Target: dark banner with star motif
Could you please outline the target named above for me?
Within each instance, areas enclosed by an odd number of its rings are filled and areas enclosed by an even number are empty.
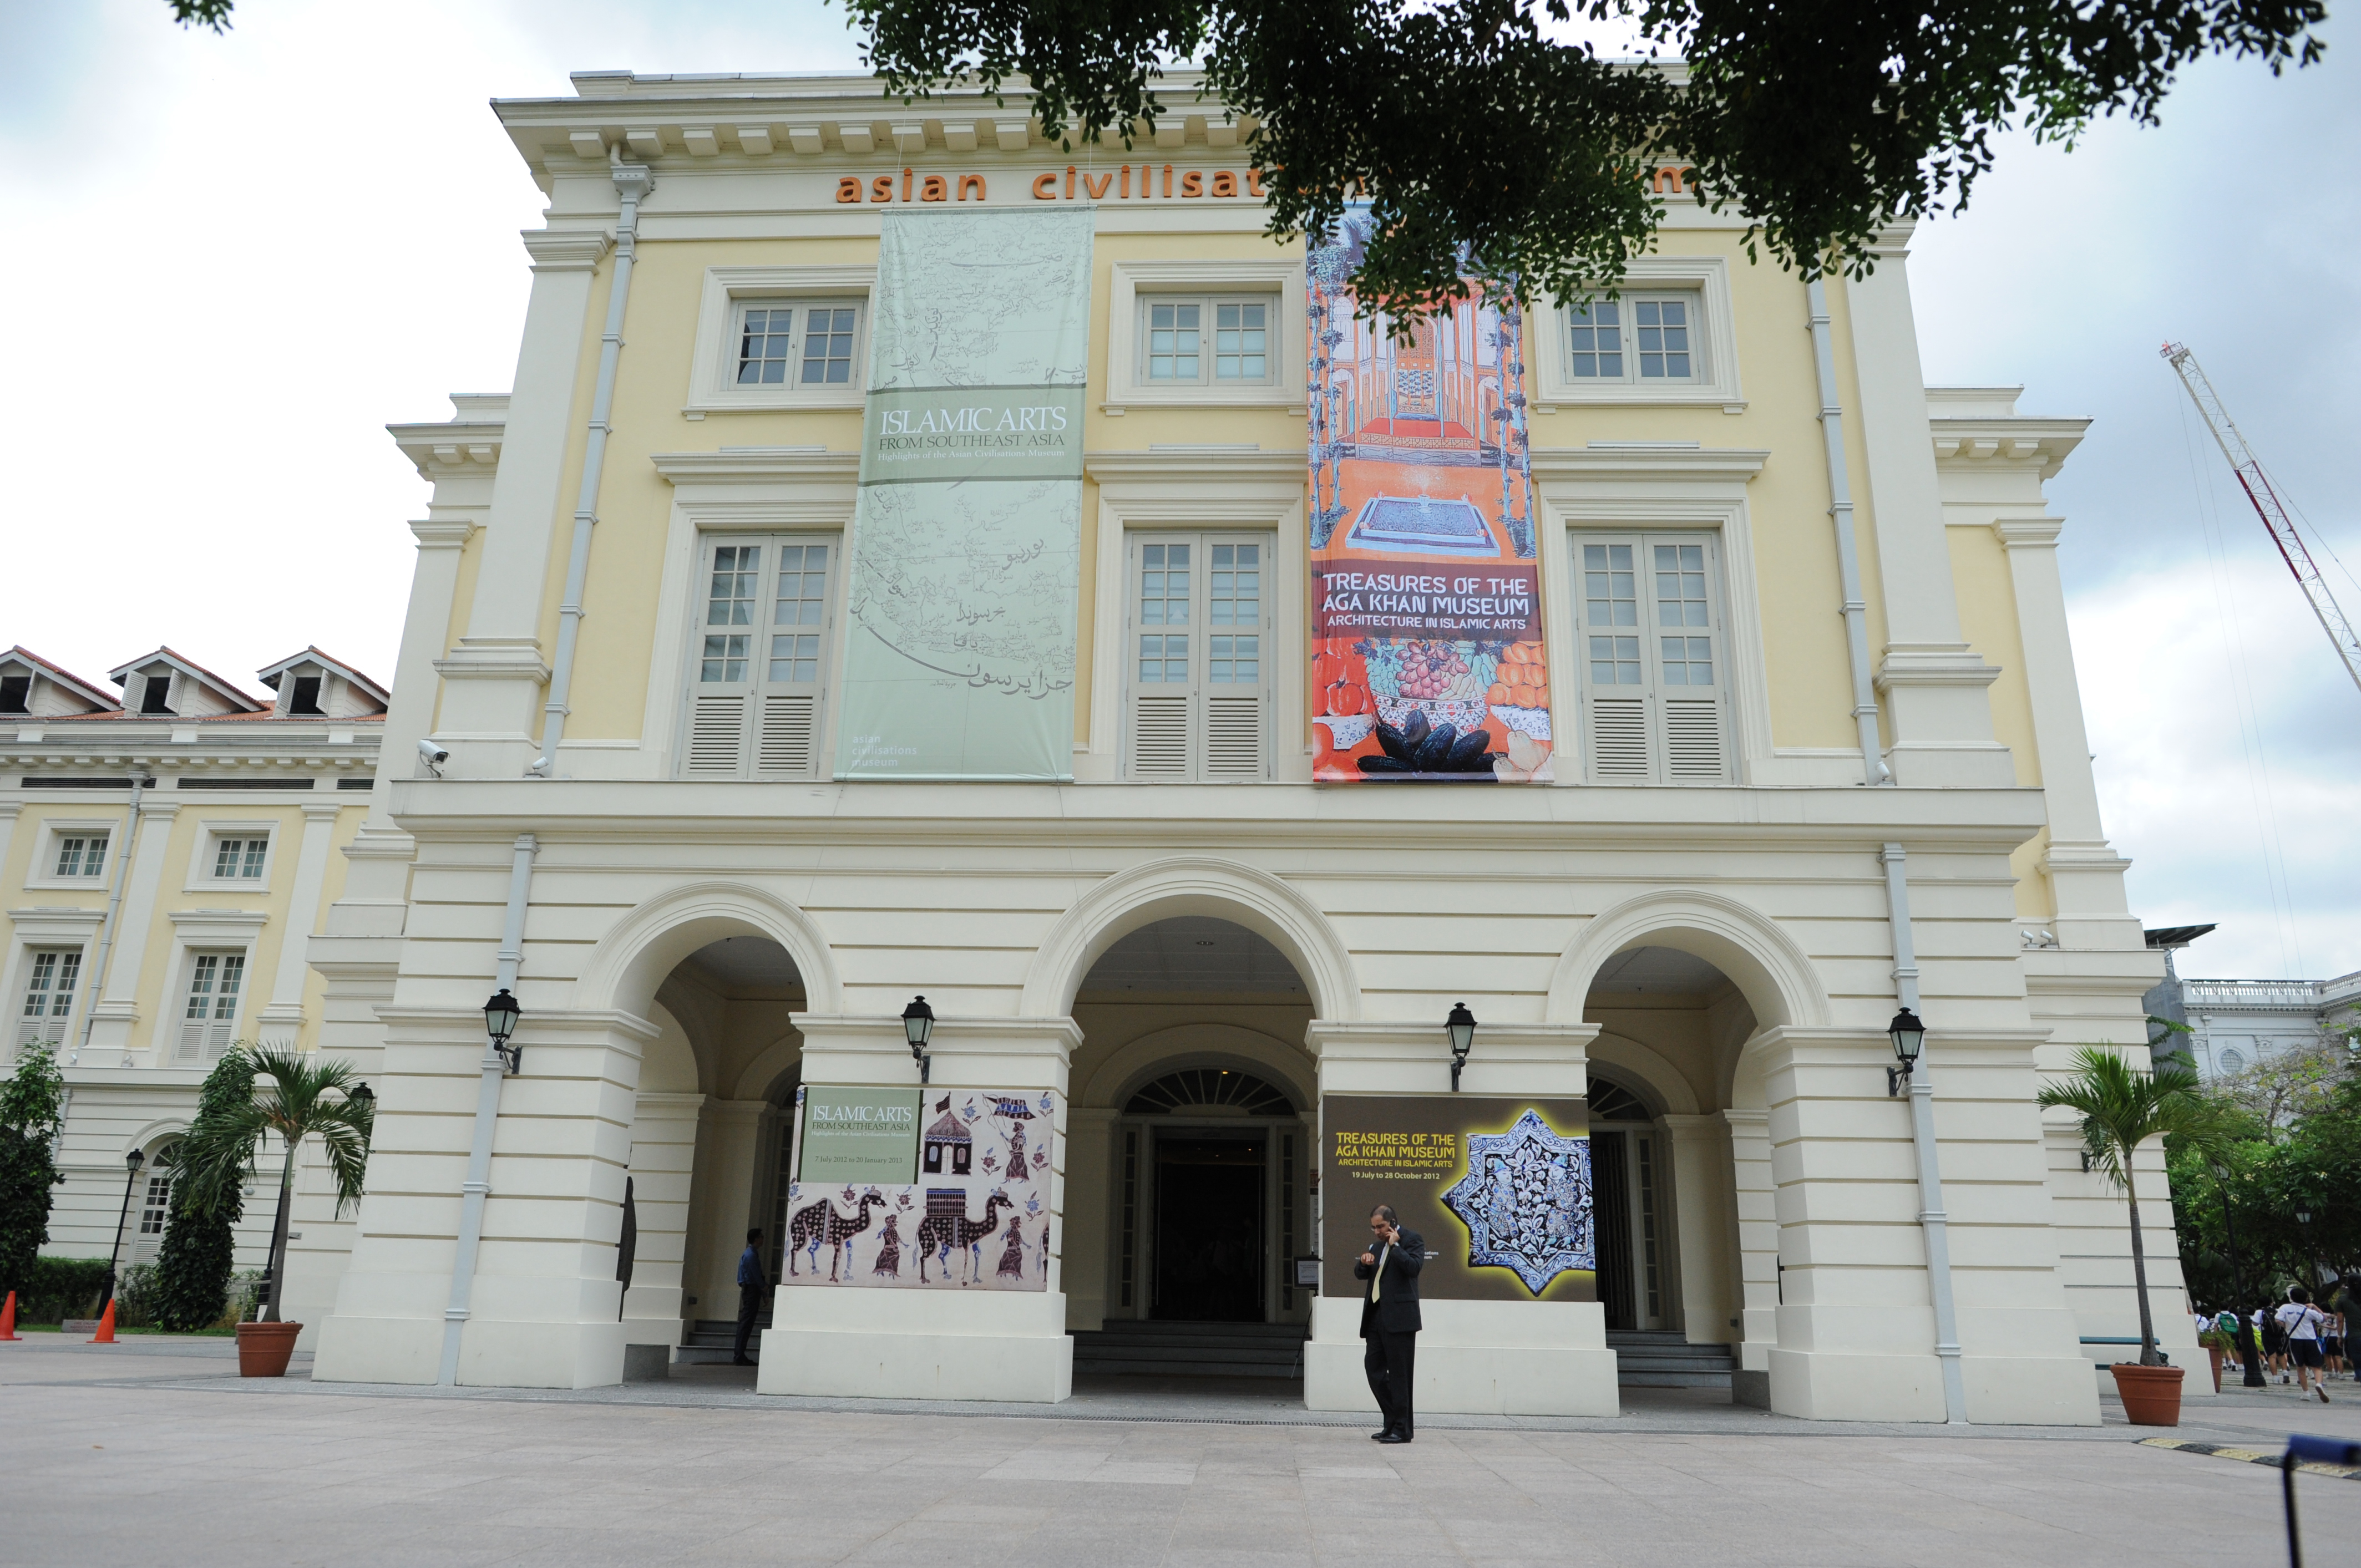
[[[1420,1281],[1422,1299],[1587,1301],[1598,1299],[1587,1102],[1465,1095],[1391,1096],[1329,1095],[1322,1101],[1323,1295],[1358,1298],[1365,1288],[1351,1269],[1372,1242],[1367,1218],[1378,1203],[1392,1205],[1404,1229],[1419,1234],[1428,1253]]]

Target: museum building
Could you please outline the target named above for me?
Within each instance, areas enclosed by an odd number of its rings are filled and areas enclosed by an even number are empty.
[[[1315,1409],[1368,1408],[1347,1257],[1371,1190],[1440,1190],[1430,1275],[1418,1366],[1423,1410],[1609,1414],[1648,1363],[1709,1368],[1741,1400],[1821,1419],[2095,1423],[2097,1376],[2136,1325],[2124,1207],[2035,1094],[2084,1042],[2146,1055],[2141,993],[2158,978],[2099,820],[2045,489],[2086,422],[2018,413],[2015,389],[1923,385],[1902,230],[1866,279],[1814,282],[1746,259],[1743,220],[1697,207],[1677,167],[1654,170],[1665,228],[1615,298],[1576,307],[1486,297],[1398,334],[1351,299],[1349,232],[1313,252],[1268,239],[1239,123],[1170,77],[1171,113],[1119,144],[1067,151],[1011,102],[955,93],[902,107],[863,77],[592,75],[571,96],[495,105],[546,204],[513,386],[393,433],[433,488],[385,727],[385,766],[310,959],[324,983],[320,1047],[356,1061],[379,1095],[367,1198],[339,1219],[317,1171],[300,1180],[287,1297],[325,1380],[584,1387],[660,1373],[703,1321],[730,1317],[741,1236],[759,1226],[774,1288],[756,1385],[762,1391],[1056,1402],[1077,1371],[1182,1365],[1276,1343]],[[1579,1198],[1579,1231],[1517,1238],[1509,1171]],[[2150,1283],[2169,1347],[2189,1348],[2167,1215],[2151,1212]],[[1906,1005],[1927,1028],[1916,1073],[1897,1085],[1889,1021]],[[507,989],[521,1011],[504,1056],[488,1056],[485,996]]]

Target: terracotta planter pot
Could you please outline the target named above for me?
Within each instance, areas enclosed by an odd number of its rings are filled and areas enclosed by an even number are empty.
[[[2221,1393],[2224,1354],[2219,1346],[2207,1346],[2207,1352],[2210,1359],[2213,1387],[2215,1394]]]
[[[2133,1425],[2178,1426],[2184,1367],[2147,1366],[2133,1363],[2119,1363],[2111,1367],[2128,1420]]]
[[[240,1375],[247,1377],[277,1377],[284,1375],[302,1324],[291,1322],[241,1322],[237,1332]]]

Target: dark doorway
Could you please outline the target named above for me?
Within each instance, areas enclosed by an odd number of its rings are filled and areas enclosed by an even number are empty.
[[[1155,1277],[1150,1316],[1165,1321],[1255,1322],[1264,1321],[1264,1196],[1266,1142],[1263,1137],[1158,1136],[1155,1200]]]
[[[1598,1296],[1605,1310],[1606,1327],[1610,1330],[1631,1330],[1637,1327],[1630,1227],[1630,1207],[1625,1133],[1605,1132],[1593,1128],[1591,1138],[1594,1221]]]

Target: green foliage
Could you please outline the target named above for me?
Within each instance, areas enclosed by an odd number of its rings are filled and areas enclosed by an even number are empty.
[[[1330,229],[1350,193],[1367,195],[1379,231],[1354,280],[1363,297],[1395,302],[1398,315],[1463,296],[1462,257],[1477,255],[1489,274],[1564,301],[1618,282],[1630,256],[1650,247],[1663,211],[1638,178],[1661,162],[1692,166],[1699,202],[1752,216],[1750,236],[1784,267],[1870,270],[1874,236],[1891,222],[1960,208],[1993,159],[1992,135],[2020,126],[2045,139],[2067,138],[2101,115],[2152,123],[2178,70],[2213,53],[2258,57],[2274,71],[2320,58],[2321,0],[2149,0],[2109,6],[2068,0],[1943,0],[1904,5],[1850,0],[845,0],[892,94],[923,100],[950,84],[1030,88],[1044,126],[1069,142],[1133,139],[1142,120],[1190,108],[1159,87],[1170,61],[1202,58],[1209,93],[1257,122],[1246,148],[1268,181],[1269,229],[1278,237]],[[1612,63],[1544,32],[1576,16],[1625,22],[1686,67],[1663,72]]]
[[[2150,1306],[2133,1158],[2136,1149],[2151,1138],[2175,1135],[2201,1151],[2213,1146],[2222,1135],[2223,1124],[2217,1110],[2200,1096],[2195,1075],[2171,1067],[2141,1073],[2113,1048],[2085,1046],[2077,1052],[2075,1076],[2044,1087],[2038,1098],[2041,1107],[2070,1109],[2081,1117],[2081,1133],[2093,1168],[2103,1171],[2126,1198],[2141,1339],[2141,1365],[2158,1365]]]
[[[176,21],[185,27],[194,25],[206,26],[218,34],[228,30],[234,0],[167,0]]]
[[[151,1310],[158,1325],[179,1332],[213,1326],[225,1314],[234,1264],[235,1229],[244,1212],[242,1183],[201,1192],[181,1168],[186,1141],[166,1153],[163,1163],[176,1171],[172,1212],[156,1266],[157,1272]],[[201,1091],[190,1137],[211,1137],[221,1123],[253,1102],[254,1061],[243,1046],[228,1050],[210,1072]]]
[[[63,1103],[62,1079],[50,1045],[38,1044],[26,1047],[14,1073],[0,1086],[0,1292],[27,1289],[34,1276],[38,1249],[46,1241],[54,1188],[64,1179],[55,1167],[52,1151]]]
[[[257,1169],[257,1158],[265,1142],[275,1134],[282,1148],[281,1188],[292,1182],[297,1152],[306,1138],[316,1137],[323,1143],[338,1193],[337,1215],[359,1201],[364,1185],[368,1141],[373,1125],[373,1102],[353,1095],[359,1080],[349,1062],[324,1060],[278,1047],[243,1050],[254,1079],[269,1079],[271,1086],[234,1098],[225,1094],[217,1113],[194,1124],[175,1155],[186,1201],[207,1212],[225,1209]],[[269,1310],[274,1314],[283,1277],[283,1239],[274,1234],[270,1271],[272,1290]]]
[[[2169,1137],[2167,1147],[2185,1271],[2193,1294],[2203,1302],[2252,1307],[2282,1298],[2287,1284],[2312,1281],[2314,1262],[2341,1276],[2361,1275],[2361,1072],[2347,1064],[2334,1080],[2318,1081],[2299,1063],[2285,1077],[2304,1091],[2289,1095],[2246,1074],[2202,1089],[2221,1132],[2209,1145]],[[2291,1103],[2300,1108],[2275,1120],[2271,1113]],[[2232,1232],[2238,1268],[2233,1273]]]
[[[57,1323],[67,1318],[93,1315],[109,1262],[104,1258],[72,1258],[38,1255],[18,1283],[11,1287],[17,1294],[19,1323]]]

